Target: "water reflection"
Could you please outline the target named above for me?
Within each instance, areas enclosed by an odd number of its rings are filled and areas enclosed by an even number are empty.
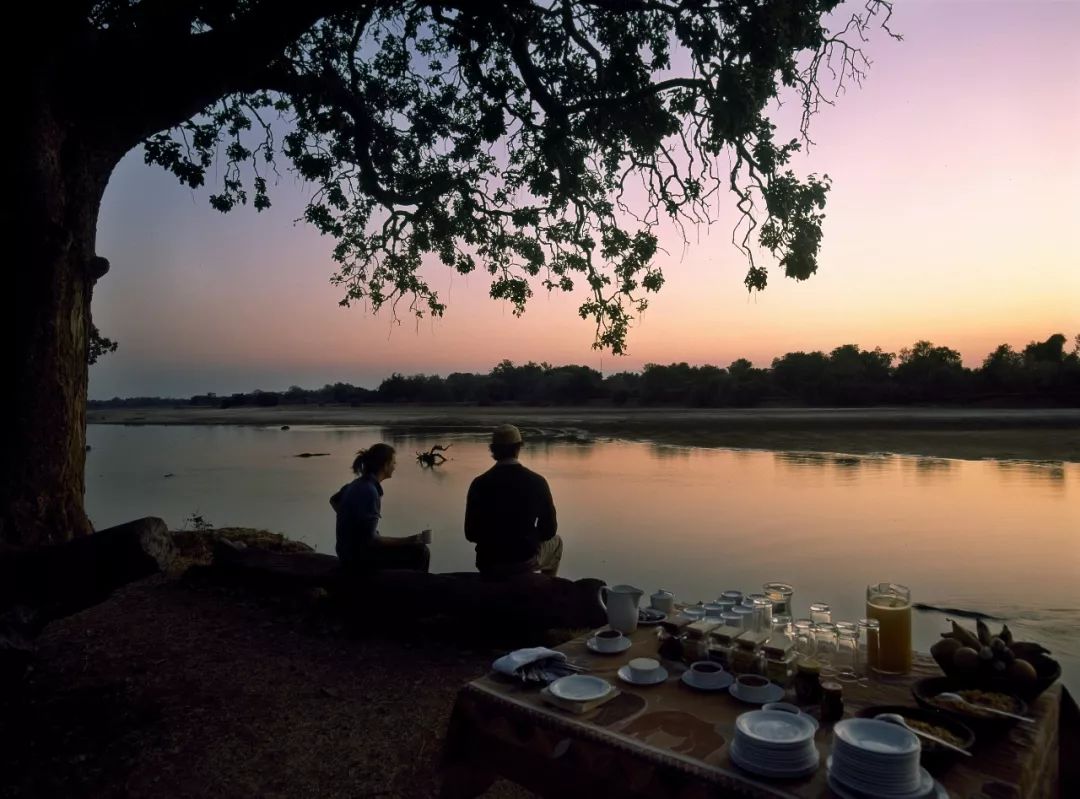
[[[708,449],[611,441],[579,443],[532,439],[521,453],[523,462],[549,479],[566,548],[562,573],[571,579],[590,575],[649,588],[668,587],[687,599],[709,599],[731,586],[751,589],[773,579],[794,583],[800,615],[809,601],[830,601],[838,619],[862,616],[865,582],[891,579],[911,585],[916,601],[983,610],[1006,607],[1037,616],[1050,608],[1080,608],[1080,504],[1067,494],[1080,485],[1080,464],[967,461],[904,457]],[[439,571],[472,570],[473,549],[463,538],[465,496],[471,479],[492,466],[486,430],[427,433],[399,429],[295,427],[288,431],[233,427],[126,427],[93,425],[88,429],[87,508],[99,528],[153,514],[177,528],[195,511],[217,526],[254,526],[283,532],[325,551],[333,551],[333,515],[326,498],[350,478],[355,451],[384,439],[399,449],[399,470],[385,488],[382,529],[387,535],[406,535],[427,527],[434,530],[432,569]],[[422,469],[413,453],[452,443],[449,463]],[[940,619],[918,621],[922,649],[940,633]],[[319,458],[294,458],[303,451],[331,453]]]

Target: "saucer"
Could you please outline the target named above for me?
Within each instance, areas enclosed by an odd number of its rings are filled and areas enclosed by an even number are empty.
[[[759,689],[756,696],[752,698],[741,693],[741,687],[738,682],[733,682],[729,689],[730,695],[741,701],[751,704],[760,705],[767,703],[779,701],[785,696],[785,689],[778,685],[772,683]]]
[[[726,690],[731,686],[734,681],[734,676],[727,672],[722,672],[722,677],[714,684],[707,685],[700,682],[693,671],[688,669],[681,677],[681,681],[688,686],[697,690],[704,691],[715,691]]]
[[[614,688],[610,683],[598,677],[587,675],[578,674],[563,677],[552,682],[548,688],[552,695],[559,699],[574,702],[586,702],[607,696]]]
[[[618,669],[617,674],[620,679],[632,685],[645,686],[660,684],[668,679],[668,672],[663,666],[659,667],[653,675],[644,680],[640,680],[632,675],[628,665],[624,665]]]
[[[586,646],[589,651],[598,654],[608,655],[613,654],[618,654],[626,651],[632,646],[632,642],[630,638],[625,636],[619,640],[618,646],[613,649],[601,649],[596,644],[598,639],[594,636],[589,638],[586,642]]]

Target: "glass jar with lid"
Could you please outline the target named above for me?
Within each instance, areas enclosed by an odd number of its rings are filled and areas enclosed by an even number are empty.
[[[774,617],[768,639],[762,645],[762,668],[764,676],[773,682],[786,688],[790,685],[795,673],[796,652],[794,639],[790,635],[787,628],[788,624],[787,616]]]
[[[761,647],[768,638],[768,633],[745,630],[734,639],[734,645],[730,654],[730,672],[737,674],[756,674],[761,673]]]
[[[708,640],[708,659],[721,665],[724,669],[731,670],[731,654],[734,647],[734,639],[741,631],[739,627],[721,626],[710,632]]]

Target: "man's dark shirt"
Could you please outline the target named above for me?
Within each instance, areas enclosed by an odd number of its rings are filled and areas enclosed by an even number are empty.
[[[551,539],[557,532],[556,511],[547,481],[540,475],[526,468],[515,460],[499,463],[473,480],[468,493],[465,520],[465,537],[476,545],[476,565],[478,570],[527,561],[537,556],[541,542]]]

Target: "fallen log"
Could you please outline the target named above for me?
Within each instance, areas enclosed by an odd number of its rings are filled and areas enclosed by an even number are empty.
[[[282,553],[240,547],[224,542],[217,548],[210,572],[232,584],[278,593],[302,592],[317,588],[325,589],[333,601],[349,616],[389,615],[400,621],[444,616],[491,628],[512,627],[535,629],[577,629],[601,626],[607,619],[598,599],[598,590],[605,582],[591,578],[574,581],[530,573],[503,580],[489,580],[474,572],[436,574],[402,570],[388,570],[356,576],[341,572],[336,556],[314,553]]]
[[[35,631],[50,620],[71,614],[104,600],[118,587],[169,568],[175,556],[175,548],[165,522],[161,518],[147,517],[82,537],[60,545],[35,549],[10,551],[0,555],[0,613],[19,607],[32,609]]]

